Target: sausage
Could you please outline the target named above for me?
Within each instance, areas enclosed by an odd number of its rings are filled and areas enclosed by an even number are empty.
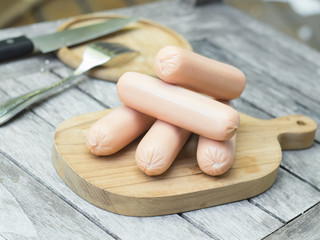
[[[242,71],[233,66],[220,62],[214,60],[200,55],[185,49],[173,46],[168,46],[159,50],[156,56],[154,64],[154,69],[159,78],[168,83],[179,85],[188,89],[208,95],[218,99],[230,100],[239,97],[245,88],[246,82],[246,78]]]
[[[224,141],[218,141],[199,136],[197,151],[197,158],[198,164],[201,170],[205,173],[209,175],[216,176],[220,175],[228,171],[232,165],[234,160],[235,153],[236,135],[234,135],[230,140]]]
[[[141,112],[161,120],[208,138],[218,140],[226,140],[231,138],[235,133],[239,125],[239,113],[232,108],[219,102],[200,94],[181,87],[166,83],[158,79],[143,74],[131,72],[127,72],[119,78],[117,85],[118,95],[121,101],[126,105]]]
[[[143,138],[139,144],[137,148],[135,157],[138,167],[144,172],[148,175],[159,175],[166,171],[170,166],[191,134],[190,132],[181,128],[175,126],[169,123],[159,120],[157,120],[152,126]]]
[[[120,106],[114,110],[106,116],[102,118],[93,124],[88,131],[86,141],[87,146],[92,153],[99,156],[108,155],[112,154],[120,150],[131,142],[143,133],[154,123],[155,119],[151,117],[132,109],[125,106]]]
[[[235,155],[236,137],[236,133],[230,140],[222,141],[218,141],[200,136],[199,137],[197,149],[197,158],[198,164],[201,170],[207,174],[213,176],[217,176],[222,174],[228,171],[232,165],[234,160]],[[223,103],[233,107],[232,103],[227,101],[222,101]]]

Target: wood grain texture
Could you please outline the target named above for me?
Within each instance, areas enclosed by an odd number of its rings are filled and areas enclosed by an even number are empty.
[[[181,214],[190,221],[204,227],[213,236],[213,239],[242,239],[251,240],[260,239],[282,226],[284,224],[275,219],[267,213],[256,207],[252,204],[245,200],[243,201],[237,202],[205,209],[185,213]]]
[[[243,97],[235,102],[237,108],[243,112],[259,118],[281,117],[285,114],[304,114],[319,122],[318,103],[309,95],[319,92],[317,69],[320,62],[320,54],[316,51],[235,10],[221,4],[209,4],[195,8],[172,1],[165,1],[160,3],[116,10],[111,12],[122,14],[133,14],[147,18],[171,28],[187,39],[200,53],[216,59],[230,56],[230,64],[234,58],[235,64],[244,63],[239,67],[251,76],[248,78],[250,86]],[[70,112],[79,114],[92,106],[93,112],[100,103],[113,107],[120,103],[112,97],[116,95],[115,84],[95,79],[84,81],[78,86],[81,91],[71,91],[66,94],[73,94],[67,101],[78,101],[86,95],[99,102],[85,101],[71,103],[62,109],[60,103],[64,104],[62,94],[58,104],[54,103],[59,96],[46,100],[55,116],[45,114],[47,104],[40,104],[33,108],[34,112],[25,112],[8,124],[0,128],[0,149],[17,162],[35,178],[39,180],[61,198],[103,229],[121,239],[199,239],[218,238],[213,230],[216,219],[210,222],[206,220],[205,209],[194,215],[194,222],[176,215],[147,218],[124,217],[101,210],[89,204],[70,191],[57,176],[50,160],[54,126]],[[252,230],[256,224],[249,219],[253,219],[257,222],[273,221],[277,227],[278,221],[267,216],[277,212],[277,208],[273,204],[276,198],[291,193],[302,195],[311,193],[308,184],[312,183],[314,189],[319,189],[319,144],[314,143],[314,147],[303,151],[292,151],[284,152],[281,164],[286,174],[279,175],[290,189],[284,189],[275,183],[271,189],[276,193],[264,199],[265,206],[253,206],[269,214],[267,215],[252,210],[253,203],[241,202],[242,212],[228,205],[221,206],[227,214],[221,213],[221,222],[230,214],[236,215],[249,225],[242,234],[252,226]],[[26,80],[24,86],[30,90],[38,87],[41,82],[47,82],[46,74],[40,74],[42,68],[62,75],[70,73],[70,69],[66,67],[51,54],[46,54],[0,63],[0,98],[22,93],[18,82],[10,91],[6,91],[6,84],[2,84],[3,79],[10,78],[14,83],[18,77],[22,81],[26,75],[37,73],[35,80],[29,86]],[[32,36],[42,33],[54,32],[65,20],[53,21],[23,27],[0,30],[0,39],[26,34]],[[223,225],[226,230],[218,232],[220,239],[230,239],[230,233],[234,229],[233,225],[242,224],[235,218],[228,218],[228,224]],[[308,208],[305,201],[297,202],[295,197],[291,197],[286,200],[292,207],[296,203],[299,209]],[[290,185],[291,178],[287,176],[293,176],[303,183]],[[247,44],[241,40],[242,37],[249,39],[258,39],[261,44],[253,41]],[[294,68],[286,69],[286,57],[291,60]],[[308,85],[312,83],[315,92],[308,92]],[[300,86],[293,90],[289,81]],[[292,210],[286,215],[284,211],[277,214],[292,216]],[[266,226],[262,233],[271,232]],[[284,78],[289,84],[281,84]],[[50,59],[50,64],[45,64],[46,59]],[[262,57],[258,59],[254,58],[255,54]],[[306,218],[303,222],[308,223],[310,219]],[[292,74],[286,79],[286,74]],[[304,77],[298,72],[305,73]],[[320,140],[318,132],[316,138]],[[205,47],[200,49],[202,43]],[[194,211],[187,213],[193,215]],[[50,81],[55,81],[52,76]],[[44,115],[38,115],[41,111]],[[265,86],[268,90],[264,91]]]
[[[53,151],[53,162],[58,173],[73,191],[95,205],[113,212],[125,215],[142,216],[161,215],[182,212],[217,205],[247,198],[260,194],[269,188],[275,180],[281,159],[281,149],[300,149],[312,146],[316,124],[309,118],[302,116],[291,116],[270,120],[260,120],[241,114],[241,124],[237,136],[237,147],[233,166],[227,173],[219,177],[210,177],[202,173],[197,166],[195,157],[197,142],[197,137],[192,137],[183,149],[170,169],[166,173],[156,177],[150,177],[138,170],[135,161],[135,152],[139,139],[134,142],[116,154],[104,157],[97,157],[91,154],[87,148],[85,142],[87,129],[96,121],[110,112],[110,110],[105,110],[75,117],[62,123],[56,130]]]
[[[320,188],[320,170],[319,172],[320,164],[320,144],[315,143],[312,148],[306,150],[307,157],[303,155],[298,151],[292,151],[284,153],[284,157],[283,166],[287,169],[295,174],[301,178],[304,179],[312,185],[319,190]]]
[[[65,237],[67,234],[69,239],[113,239],[113,238],[64,201],[50,191],[44,186],[31,177],[1,154],[0,155],[0,207],[1,211],[0,218],[0,234],[6,239],[66,239]]]
[[[320,238],[320,230],[319,226],[320,218],[320,203],[318,203],[318,204],[309,210],[305,212],[298,218],[294,220],[288,224],[266,238],[266,240],[287,239],[301,239],[316,240]]]
[[[129,61],[123,61],[117,64],[112,61],[88,71],[88,75],[98,78],[111,81],[117,81],[120,76],[126,72],[130,71],[143,73],[149,75],[155,76],[153,68],[155,56],[160,49],[168,45],[172,45],[177,46],[191,50],[190,44],[182,37],[172,30],[146,19],[140,19],[139,21],[128,26],[117,32],[104,37],[69,48],[61,48],[57,53],[58,58],[60,59],[69,66],[75,68],[79,66],[82,59],[82,54],[85,47],[90,43],[99,41],[102,42],[114,42],[123,44],[128,47],[138,51],[138,55]],[[88,25],[105,21],[112,18],[123,17],[123,15],[107,14],[90,14],[75,18],[65,23],[59,27],[59,31]]]
[[[315,189],[305,182],[300,180],[291,174],[281,168],[280,168],[278,173],[278,177],[275,183],[273,188],[271,188],[263,194],[250,199],[251,203],[257,204],[263,208],[266,209],[275,216],[276,216],[284,222],[288,222],[308,209],[309,207],[314,205],[320,201],[320,192]],[[296,194],[297,189],[303,189],[303,194]]]

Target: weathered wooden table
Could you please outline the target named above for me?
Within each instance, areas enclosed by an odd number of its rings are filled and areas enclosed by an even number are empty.
[[[64,120],[73,116],[119,105],[115,83],[93,79],[81,83],[34,106],[0,128],[0,239],[175,239],[275,239],[320,239],[320,133],[316,133],[316,139],[312,148],[305,150],[284,152],[277,180],[272,188],[259,196],[242,201],[185,213],[156,217],[128,217],[115,214],[102,210],[88,203],[72,192],[58,176],[51,162],[51,152],[55,128]],[[312,118],[320,124],[320,53],[289,38],[230,7],[220,3],[212,3],[196,7],[176,1],[171,1],[118,10],[117,12],[142,16],[172,28],[191,42],[195,51],[209,57],[235,65],[245,72],[248,82],[247,88],[241,98],[235,101],[235,105],[240,111],[259,118],[271,118],[289,114],[303,114]],[[0,99],[2,100],[57,81],[71,73],[72,70],[59,61],[53,53],[29,57],[13,61],[0,63]],[[62,21],[36,24],[24,27],[0,30],[1,39],[23,34],[32,35],[55,31]]]

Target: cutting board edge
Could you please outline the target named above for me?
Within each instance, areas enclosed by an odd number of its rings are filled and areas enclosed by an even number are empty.
[[[144,197],[128,196],[118,194],[99,188],[80,176],[68,163],[63,160],[55,145],[53,148],[52,158],[53,164],[58,174],[61,178],[70,188],[75,193],[85,200],[98,207],[114,213],[129,216],[157,216],[177,213],[195,210],[219,205],[246,199],[256,196],[266,191],[272,186],[276,179],[279,166],[263,176],[249,181],[245,181],[232,185],[203,190],[171,196]]]

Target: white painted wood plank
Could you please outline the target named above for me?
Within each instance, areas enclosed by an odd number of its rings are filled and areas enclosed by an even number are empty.
[[[90,95],[95,99],[106,106],[107,107],[113,108],[118,106],[122,104],[119,99],[117,93],[116,87],[116,83],[108,81],[87,77],[85,81],[80,82],[77,86],[84,92],[85,92]],[[64,68],[57,68],[52,71],[62,77],[65,77],[69,75],[72,71],[71,69],[63,67]]]
[[[256,45],[257,50],[256,54],[249,50],[248,54],[245,56],[252,62],[264,67],[269,70],[271,76],[275,77],[289,86],[295,87],[306,94],[310,97],[315,97],[314,100],[319,102],[319,99],[313,87],[318,85],[318,79],[320,75],[319,68],[320,70],[320,53],[316,50],[304,44],[302,44],[296,40],[279,32],[271,27],[262,23],[235,9],[222,6],[223,10],[222,11],[233,19],[233,20],[241,18],[241,21],[237,21],[237,24],[244,33],[241,42],[245,40],[248,45],[254,42]],[[247,39],[252,32],[258,36],[254,39]],[[244,52],[247,45],[243,43],[242,49]],[[278,62],[271,61],[276,58]],[[306,81],[310,84],[305,84]]]
[[[287,222],[291,220],[299,215],[320,201],[320,192],[316,190],[309,185],[303,182],[297,178],[285,171],[279,168],[278,176],[276,181],[274,185],[269,190],[262,194],[249,200],[256,204],[257,204],[283,220]]]
[[[84,94],[78,94],[80,90],[74,89],[68,89],[68,90],[53,96],[45,100],[35,104],[30,107],[26,111],[32,110],[37,114],[45,119],[52,124],[57,125],[66,119],[80,114],[92,111],[101,110],[102,106],[89,97]],[[61,79],[49,72],[45,73],[35,73],[24,76],[20,76],[14,79],[3,79],[3,84],[0,89],[7,94],[0,98],[4,100],[10,97],[14,97],[38,88],[49,85],[56,82]],[[81,101],[87,101],[91,103],[91,106],[86,108],[80,108],[77,106],[83,102]],[[52,102],[57,102],[53,107]],[[21,114],[16,117],[19,118]]]
[[[242,98],[239,98],[232,101],[232,102],[237,110],[237,111],[242,112],[246,114],[254,117],[260,119],[270,119],[270,115],[267,113],[263,112],[255,107],[250,105],[249,103]]]
[[[179,32],[189,40],[202,39],[206,38],[218,45],[228,52],[232,52],[236,55],[241,57],[256,67],[264,69],[271,76],[278,79],[278,81],[286,84],[290,87],[293,87],[301,92],[319,102],[317,95],[312,86],[317,86],[317,80],[319,76],[320,61],[320,53],[306,46],[253,19],[245,14],[223,4],[211,4],[200,6],[191,10],[187,14],[188,9],[181,9],[179,14],[175,15],[167,10],[168,17],[152,16],[152,10],[145,14],[152,19],[158,20],[159,22],[172,28]],[[175,3],[172,3],[171,9],[175,9]],[[177,20],[173,22],[172,16],[175,16]],[[306,86],[305,82],[309,82]]]
[[[306,180],[310,183],[314,185],[318,189],[320,189],[320,144],[314,143],[313,147],[302,151],[285,151],[283,154],[283,159],[282,164],[284,167],[298,176]]]
[[[319,225],[320,219],[320,203],[318,203],[318,204],[306,212],[304,213],[298,218],[294,220],[287,225],[281,228],[277,231],[266,238],[266,240],[289,239],[297,239],[312,240],[316,240],[320,239],[320,229]]]
[[[2,236],[0,232],[0,240],[8,240]]]
[[[56,126],[60,124],[62,121],[74,116],[94,111],[102,110],[104,107],[102,106],[89,96],[83,93],[77,88],[71,87],[50,97],[39,103],[32,105],[29,109],[33,111],[38,115],[45,119],[52,124]],[[4,85],[0,87],[3,90],[12,97],[12,96],[16,96],[38,88],[50,85],[57,82],[61,80],[60,78],[50,72],[45,72],[41,73],[35,73],[24,76],[20,76],[16,78],[12,79],[4,79],[3,81]],[[80,77],[80,79],[84,79],[86,77]]]
[[[1,212],[0,219],[0,234],[7,234],[11,235],[12,233],[21,237],[29,237],[33,238],[37,237],[37,232],[34,226],[28,216],[26,215],[13,195],[1,184],[0,187],[0,208]]]
[[[77,211],[23,171],[7,159],[1,153],[0,156],[0,212],[0,234],[6,239],[58,239],[114,239]]]
[[[232,203],[215,207],[184,213],[182,215],[186,217],[191,221],[194,222],[204,228],[217,239],[248,239],[246,240],[260,239],[283,225],[282,223],[247,201],[245,200],[240,202]]]
[[[20,76],[24,76],[30,74],[40,72],[45,72],[50,70],[59,66],[63,66],[62,62],[57,61],[54,55],[52,54],[44,54],[46,55],[30,56],[32,57],[23,58],[18,60],[14,60],[5,62],[1,62],[0,67],[1,65],[1,79],[5,79],[12,78]]]

